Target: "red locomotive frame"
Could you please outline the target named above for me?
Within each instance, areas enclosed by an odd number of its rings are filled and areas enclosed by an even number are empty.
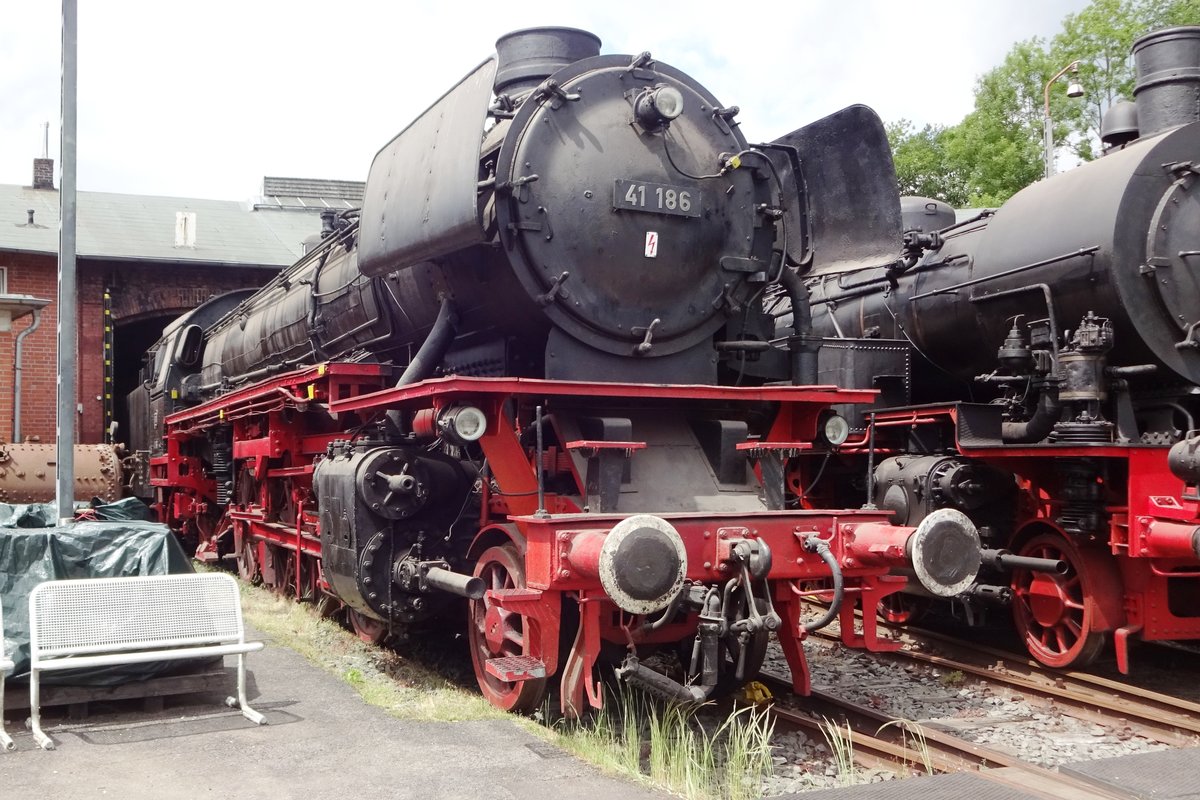
[[[1167,457],[1170,447],[1138,444],[1100,444],[982,445],[962,441],[958,405],[948,404],[872,412],[877,442],[888,442],[888,432],[928,426],[946,426],[954,431],[954,449],[959,455],[1000,468],[1018,477],[1017,524],[1007,546],[1020,555],[1066,561],[1068,568],[1065,574],[1014,569],[1012,581],[1014,616],[1017,628],[1031,654],[1047,664],[1062,667],[1089,662],[1112,636],[1119,671],[1130,672],[1129,640],[1155,641],[1200,639],[1200,616],[1176,613],[1186,607],[1196,609],[1200,560],[1196,551],[1200,528],[1200,499],[1192,488],[1169,470]],[[1066,501],[1060,471],[1064,458],[1105,461],[1118,477],[1096,486],[1108,521],[1103,531],[1089,537],[1065,529],[1056,521]],[[857,446],[842,449],[865,453],[865,440]]]
[[[315,466],[333,442],[351,439],[354,425],[392,410],[413,415],[467,401],[487,415],[488,431],[479,441],[493,479],[479,481],[480,513],[468,552],[476,576],[486,581],[486,595],[470,604],[470,631],[478,680],[487,698],[500,707],[526,709],[550,676],[562,675],[562,706],[569,712],[602,702],[595,671],[604,641],[628,647],[679,641],[696,628],[694,617],[670,620],[660,627],[639,625],[607,597],[598,576],[600,547],[606,534],[628,514],[587,512],[572,497],[547,492],[540,514],[535,454],[521,441],[513,416],[520,418],[532,404],[582,400],[588,403],[669,401],[672,409],[700,403],[769,404],[777,410],[768,433],[739,446],[754,460],[790,457],[815,446],[819,415],[834,404],[870,402],[875,392],[822,386],[754,388],[571,382],[508,378],[439,378],[399,388],[387,388],[389,370],[375,365],[330,363],[292,372],[168,416],[165,421],[166,454],[150,462],[160,516],[175,528],[198,535],[197,557],[214,561],[221,549],[237,553],[242,574],[303,600],[327,597],[332,590],[322,570],[321,535],[313,488]],[[888,573],[908,563],[906,544],[916,529],[889,525],[886,512],[871,510],[787,510],[746,513],[712,513],[663,508],[656,512],[680,533],[687,556],[686,581],[717,585],[739,579],[732,553],[739,543],[765,543],[772,557],[766,582],[782,625],[778,632],[798,693],[809,693],[809,678],[801,645],[807,634],[803,618],[803,600],[816,594],[828,597],[831,557],[842,572],[846,600],[839,609],[845,645],[883,651],[897,646],[878,637],[873,612],[855,620],[855,609],[873,611],[882,598],[903,588],[907,579]],[[229,504],[220,506],[216,481],[194,445],[215,430],[232,428],[234,471],[255,475],[253,494],[234,487]],[[586,496],[585,478],[562,452],[548,451],[542,458],[547,471],[570,471],[581,496]],[[563,601],[579,606],[579,623],[573,644],[560,655]],[[590,451],[614,447],[633,459],[646,443],[575,441],[565,447]],[[363,637],[379,639],[387,625],[351,610],[350,619]],[[825,558],[814,549],[815,538],[825,543]]]

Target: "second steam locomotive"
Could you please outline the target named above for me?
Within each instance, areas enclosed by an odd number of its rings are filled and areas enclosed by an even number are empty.
[[[256,294],[219,297],[169,326],[147,366],[144,387],[132,397],[159,515],[194,541],[201,559],[235,555],[242,575],[345,614],[365,639],[415,636],[464,605],[477,683],[490,702],[515,711],[536,708],[553,681],[568,715],[602,703],[601,669],[675,699],[702,700],[754,678],[772,631],[779,636],[798,691],[809,689],[802,643],[808,632],[840,616],[843,641],[873,650],[894,646],[877,637],[873,611],[882,599],[911,584],[935,596],[956,596],[973,584],[981,559],[977,525],[960,509],[942,508],[912,524],[886,509],[812,505],[797,467],[808,454],[829,455],[845,441],[849,423],[834,410],[872,402],[877,392],[821,384],[803,274],[833,250],[874,252],[881,236],[847,226],[858,204],[833,177],[890,164],[879,118],[859,106],[773,143],[749,145],[736,124],[737,107],[723,105],[694,79],[646,54],[601,56],[596,36],[572,29],[542,28],[508,34],[488,58],[381,150],[371,166],[362,212],[327,216],[321,244]],[[681,669],[668,675],[642,663],[648,652],[677,651]],[[848,147],[827,128],[850,122],[862,147]],[[783,303],[798,311],[777,337],[773,311]],[[816,595],[829,605],[806,619],[803,604]]]
[[[876,387],[883,395],[873,410],[853,418],[857,441],[845,446],[826,472],[852,480],[825,480],[811,502],[853,502],[839,487],[855,483],[853,495],[888,513],[892,524],[911,525],[942,509],[957,509],[972,519],[982,536],[986,567],[981,582],[960,599],[969,615],[994,602],[1011,603],[1018,631],[1030,653],[1049,666],[1087,665],[1113,640],[1120,669],[1128,670],[1131,640],[1200,639],[1200,444],[1198,429],[1200,368],[1200,26],[1148,33],[1135,44],[1136,102],[1116,105],[1106,119],[1105,156],[1025,188],[997,210],[940,222],[938,203],[917,201],[900,259],[819,267],[810,274],[814,326],[825,337],[821,376],[849,387]],[[907,619],[923,602],[911,593],[884,604],[897,620]],[[806,458],[808,475],[821,467],[819,459]]]

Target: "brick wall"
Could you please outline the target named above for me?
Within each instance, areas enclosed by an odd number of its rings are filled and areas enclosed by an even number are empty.
[[[277,273],[275,269],[226,268],[168,264],[136,264],[113,262],[90,262],[84,264],[79,275],[80,297],[79,335],[81,355],[79,374],[80,392],[85,408],[81,428],[84,441],[103,441],[103,359],[102,338],[105,321],[103,313],[103,292],[107,288],[111,293],[112,324],[119,326],[124,322],[167,314],[173,317],[192,309],[212,297],[235,289],[261,286]],[[115,359],[139,362],[143,353],[116,352]],[[124,403],[123,397],[115,397],[118,407]]]
[[[103,441],[103,336],[104,332],[103,291],[112,288],[113,323],[166,314],[174,316],[192,308],[212,296],[238,288],[263,285],[277,270],[270,269],[228,268],[136,264],[80,259],[77,280],[78,299],[76,387],[82,411],[76,422],[76,441],[91,443]],[[0,252],[0,267],[8,267],[8,292],[50,299],[52,303],[43,310],[41,324],[23,343],[22,437],[37,436],[44,442],[54,442],[56,409],[57,263],[54,255]],[[0,440],[11,439],[13,423],[14,351],[16,334],[30,325],[31,316],[15,322],[10,333],[0,333]],[[115,353],[115,358],[140,360],[141,353]],[[114,398],[118,405],[124,398]]]
[[[23,346],[21,432],[23,436],[38,436],[43,442],[52,443],[55,439],[56,356],[57,316],[56,309],[57,285],[56,257],[38,254],[0,253],[0,266],[7,267],[7,291],[13,294],[27,294],[52,301],[42,312],[38,329],[24,339]],[[32,325],[32,315],[14,322],[10,333],[0,333],[0,439],[10,440],[13,432],[14,359],[16,335]]]

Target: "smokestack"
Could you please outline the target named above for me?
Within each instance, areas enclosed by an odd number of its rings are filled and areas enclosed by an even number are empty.
[[[50,158],[35,158],[33,162],[33,179],[32,188],[36,190],[54,190],[54,160]]]
[[[513,96],[535,88],[546,78],[560,69],[574,62],[599,55],[601,44],[600,38],[589,32],[566,27],[539,27],[515,31],[504,35],[497,42],[497,67],[494,82],[494,93]]]
[[[1134,93],[1137,109],[1139,135],[1144,138],[1174,127],[1200,120],[1200,26],[1181,26],[1154,31],[1139,38],[1132,47],[1137,77]]]

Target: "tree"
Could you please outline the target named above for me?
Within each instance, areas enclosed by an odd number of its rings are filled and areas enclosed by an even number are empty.
[[[1067,98],[1065,82],[1050,86],[1050,107],[1055,141],[1079,159],[1089,160],[1100,153],[1099,128],[1103,114],[1116,100],[1133,98],[1134,66],[1130,51],[1134,41],[1148,31],[1175,25],[1200,23],[1200,0],[1094,0],[1083,10],[1064,19],[1062,31],[1049,42],[1037,38],[1015,43],[1001,64],[977,79],[974,110],[957,125],[946,128],[931,126],[916,132],[906,119],[888,126],[903,192],[920,186],[956,205],[995,206],[1043,175],[1044,89],[1051,76],[1075,60],[1081,61],[1078,74],[1071,76],[1081,83],[1086,94],[1080,99]]]
[[[901,194],[935,198],[959,207],[967,204],[968,199],[965,184],[945,152],[945,142],[948,129],[941,126],[927,125],[920,130],[915,130],[913,124],[906,118],[887,125],[887,132]]]
[[[1111,105],[1122,99],[1133,99],[1135,78],[1131,46],[1143,34],[1163,27],[1200,22],[1200,0],[1094,0],[1085,9],[1064,18],[1062,31],[1053,38],[1049,49],[1051,62],[1062,67],[1078,59],[1081,63],[1077,78],[1085,91],[1084,98],[1052,108],[1055,120],[1066,124],[1061,133],[1077,157],[1091,161],[1100,151],[1100,126],[1103,115]]]
[[[976,84],[975,109],[947,134],[946,147],[947,156],[963,176],[969,204],[973,206],[996,206],[1043,174],[1042,146],[1043,86],[1052,73],[1048,53],[1043,41],[1037,38],[1015,44],[1001,65],[982,76]]]

